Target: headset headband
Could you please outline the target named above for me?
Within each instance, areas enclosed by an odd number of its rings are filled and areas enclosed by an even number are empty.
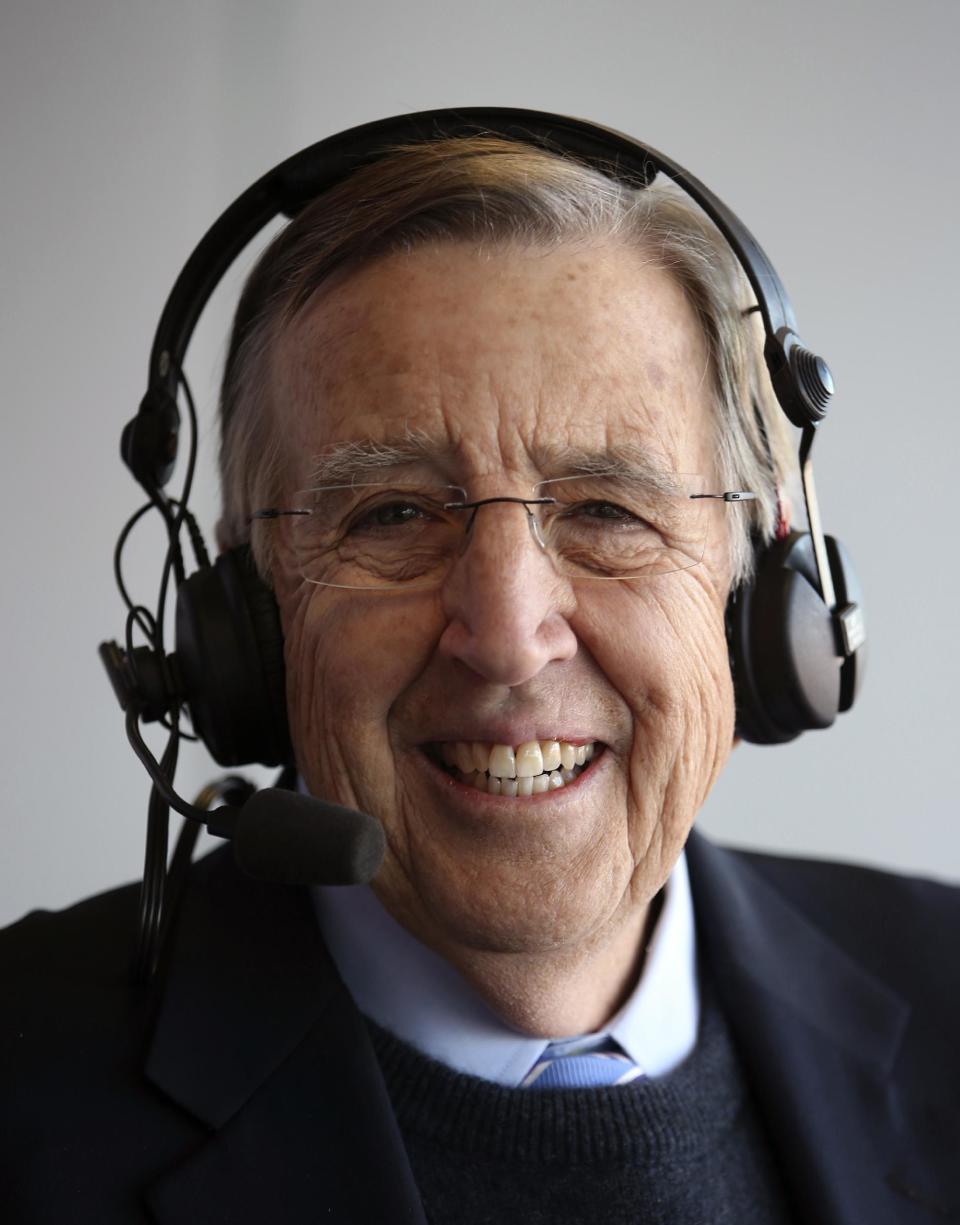
[[[218,282],[249,241],[276,216],[295,217],[305,205],[362,167],[378,160],[393,146],[483,133],[533,145],[577,159],[611,177],[634,187],[648,187],[660,172],[668,176],[704,210],[725,237],[753,288],[766,334],[764,353],[775,394],[785,414],[796,427],[816,426],[825,415],[834,386],[826,363],[800,343],[792,306],[777,273],[757,241],[738,218],[695,177],[668,157],[624,134],[578,119],[533,110],[480,107],[420,112],[368,123],[331,136],[288,158],[253,184],[219,216],[194,250],[177,279],[163,309],[151,350],[147,393],[140,412],[158,417],[158,430],[148,432],[162,440],[150,464],[143,450],[124,444],[123,456],[143,485],[161,487],[173,472],[179,416],[175,407],[178,377],[196,322]]]
[[[147,394],[121,437],[121,455],[150,498],[124,525],[115,549],[114,570],[127,611],[126,649],[104,642],[99,651],[126,717],[127,737],[152,779],[136,974],[145,980],[156,965],[165,915],[176,910],[197,829],[203,823],[221,837],[235,837],[244,869],[278,880],[368,880],[382,856],[382,835],[374,823],[357,843],[359,813],[347,814],[353,832],[341,840],[352,856],[347,876],[329,877],[330,861],[344,856],[320,837],[330,826],[331,808],[273,789],[238,809],[251,788],[232,776],[219,789],[228,803],[211,814],[179,797],[173,785],[183,708],[188,707],[194,731],[222,765],[288,762],[290,755],[282,626],[273,592],[257,573],[247,545],[227,550],[212,564],[188,505],[196,455],[196,413],[182,366],[193,330],[214,288],[249,241],[276,216],[294,217],[309,203],[395,147],[451,138],[492,134],[577,160],[627,186],[646,189],[662,172],[699,205],[723,235],[751,284],[766,333],[764,353],[775,396],[788,419],[801,430],[800,463],[810,534],[794,531],[761,549],[754,580],[733,594],[725,615],[740,734],[755,743],[781,743],[809,729],[826,727],[853,704],[862,676],[864,632],[857,582],[841,545],[821,531],[809,452],[833,390],[828,367],[800,342],[790,302],[766,254],[738,218],[700,182],[672,160],[625,135],[581,120],[527,110],[471,108],[425,112],[386,119],[341,132],[289,158],[248,188],[215,222],[189,257],[164,307],[151,350]],[[161,512],[169,540],[155,613],[132,601],[122,579],[121,555],[130,530],[151,507]],[[179,498],[164,493],[177,457],[180,388],[191,420],[190,453]],[[171,575],[177,584],[176,651],[168,655],[164,642],[165,602]],[[171,731],[163,757],[155,758],[140,735],[139,724],[159,720]],[[188,818],[167,873],[167,821],[171,807]],[[180,539],[186,528],[198,568],[186,576]],[[360,868],[354,851],[364,840],[368,854]],[[137,628],[148,645],[133,646]],[[261,868],[249,867],[248,851]]]

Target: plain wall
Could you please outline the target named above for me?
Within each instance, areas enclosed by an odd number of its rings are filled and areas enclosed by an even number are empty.
[[[683,3],[410,0],[279,4],[5,0],[0,17],[0,126],[2,133],[0,356],[2,363],[2,742],[4,750],[0,923],[36,906],[55,907],[140,874],[148,780],[125,743],[121,714],[95,654],[98,641],[122,635],[123,616],[110,571],[114,539],[140,497],[117,455],[119,432],[143,395],[151,332],[175,275],[209,222],[253,179],[298,148],[353,124],[404,111],[455,105],[519,105],[580,115],[632,133],[687,165],[740,214],[769,252],[791,294],[804,338],[830,361],[838,383],[834,409],[817,442],[816,465],[824,522],[854,553],[866,593],[871,662],[862,701],[838,726],[777,749],[739,748],[705,808],[701,827],[727,841],[960,878],[960,833],[955,789],[958,569],[954,556],[958,428],[955,383],[958,170],[955,156],[960,8],[952,0]],[[207,530],[216,516],[214,393],[236,277],[216,296],[188,362],[201,410],[200,514]],[[130,550],[129,585],[148,604],[155,599],[160,552],[155,532]],[[190,795],[215,771],[201,749],[187,748],[177,781]]]

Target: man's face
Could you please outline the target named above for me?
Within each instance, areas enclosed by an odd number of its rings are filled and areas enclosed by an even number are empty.
[[[281,519],[274,579],[284,629],[290,718],[297,763],[313,794],[375,814],[385,827],[389,852],[374,887],[386,909],[434,948],[534,953],[584,950],[636,921],[665,880],[733,741],[733,700],[722,622],[729,584],[723,519],[718,517],[701,565],[636,581],[575,581],[562,577],[531,536],[523,508],[502,504],[479,509],[468,546],[438,590],[345,591],[302,581]],[[527,495],[534,482],[563,473],[542,470],[544,450],[566,447],[603,456],[628,443],[674,471],[702,474],[714,492],[710,370],[701,328],[677,284],[640,253],[623,247],[476,250],[452,243],[383,259],[329,287],[285,336],[274,355],[273,394],[287,443],[287,498],[310,484],[317,458],[348,442],[398,443],[412,432],[429,443],[423,479],[465,488],[470,499]],[[527,797],[484,793],[458,780],[448,766],[457,745],[517,747],[533,740],[596,746],[589,766],[564,786]]]

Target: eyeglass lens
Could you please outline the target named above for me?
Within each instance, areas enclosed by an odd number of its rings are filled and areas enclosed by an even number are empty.
[[[347,588],[400,587],[409,589],[439,585],[470,543],[467,533],[479,530],[477,516],[515,512],[513,506],[486,504],[466,509],[455,504],[467,502],[465,490],[451,486],[430,486],[399,480],[373,483],[358,481],[300,491],[293,500],[300,513],[288,518],[301,573],[311,583]],[[549,554],[559,574],[581,580],[640,579],[694,566],[702,559],[708,527],[716,504],[690,498],[706,489],[702,477],[675,473],[655,486],[606,473],[545,480],[513,496],[549,500],[548,504],[515,506],[532,518],[532,535]]]

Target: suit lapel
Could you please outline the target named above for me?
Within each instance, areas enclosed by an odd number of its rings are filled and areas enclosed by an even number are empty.
[[[808,1225],[854,1225],[933,1221],[927,1209],[915,1203],[912,1207],[901,1192],[917,1180],[905,1172],[911,1162],[909,1138],[901,1134],[898,1123],[903,1114],[892,1072],[911,1010],[899,996],[859,966],[765,882],[748,863],[693,834],[687,848],[700,946],[736,1038],[753,1090],[781,1162],[794,1206]]]
[[[402,1141],[364,1024],[323,948],[308,892],[241,879],[225,851],[198,864],[181,913],[146,1070],[149,1080],[208,1128],[208,1139],[150,1188],[146,1199],[159,1225],[229,1221],[236,1225],[300,1225],[319,1220],[424,1225],[425,1220]],[[701,951],[736,1037],[750,1082],[782,1165],[798,1219],[808,1225],[876,1225],[933,1222],[938,1197],[920,1190],[911,1206],[903,1188],[927,1187],[921,1161],[896,1124],[904,1114],[892,1074],[910,1011],[900,997],[862,969],[772,888],[750,864],[693,834],[687,848]]]
[[[209,1140],[150,1188],[146,1200],[160,1225],[230,1221],[239,1225],[300,1225],[322,1219],[350,1222],[386,1221],[424,1225],[422,1209],[393,1113],[364,1024],[323,948],[307,890],[267,885],[240,877],[227,853],[221,851],[199,864],[181,913],[145,1073],[158,1088],[211,1129]]]

